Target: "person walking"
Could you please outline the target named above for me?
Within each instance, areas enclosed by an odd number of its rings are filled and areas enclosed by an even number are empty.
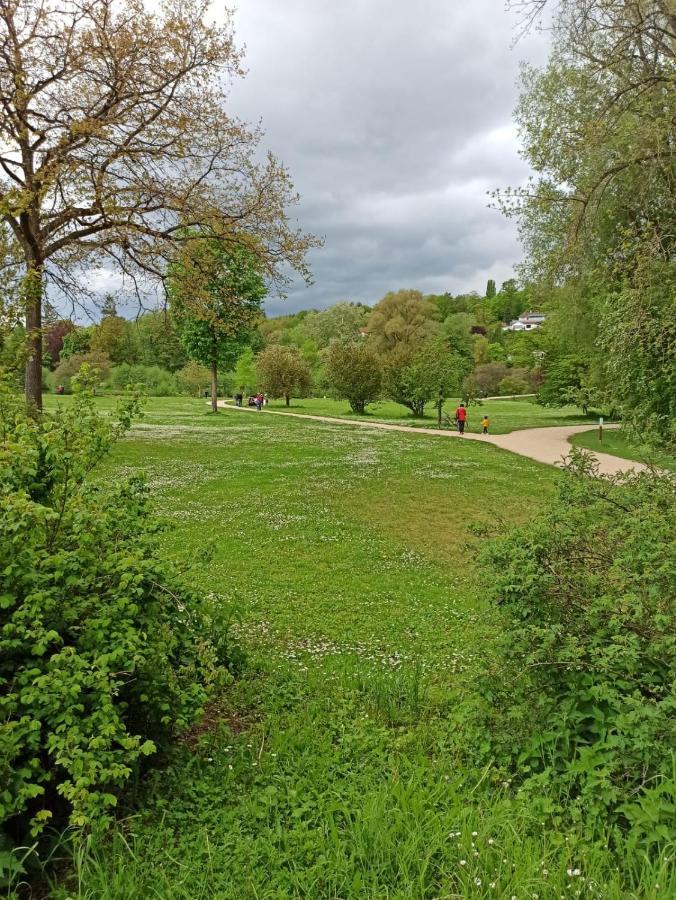
[[[263,394],[259,392],[256,396],[256,407],[258,411],[261,411],[263,404],[264,396]]]
[[[482,432],[484,434],[488,434],[490,425],[490,420],[487,414],[484,414],[481,420]]]
[[[464,403],[461,403],[459,407],[456,410],[455,415],[455,419],[457,423],[459,433],[462,435],[464,432],[467,419],[467,411]]]

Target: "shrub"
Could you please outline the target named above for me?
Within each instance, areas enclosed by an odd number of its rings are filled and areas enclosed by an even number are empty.
[[[494,710],[494,733],[502,735],[501,751],[513,761],[526,789],[535,795],[552,794],[589,829],[608,820],[619,828],[631,828],[632,839],[647,845],[668,841],[673,835],[676,785],[673,766],[676,658],[676,610],[674,606],[676,509],[675,478],[648,471],[623,478],[598,477],[587,458],[577,455],[563,483],[559,500],[533,523],[491,544],[487,554],[493,573],[492,599],[504,609],[504,632],[498,641],[505,664],[487,675],[486,691]]]
[[[92,472],[130,422],[137,402],[126,398],[119,406],[117,419],[97,415],[90,394],[83,392],[56,417],[45,414],[37,421],[26,418],[22,401],[5,387],[0,388],[0,746],[0,845],[39,833],[46,823],[84,825],[105,821],[116,802],[116,794],[145,757],[163,747],[199,715],[212,686],[227,678],[224,643],[214,644],[207,635],[216,633],[203,600],[183,583],[159,553],[154,539],[159,528],[149,514],[146,490],[138,478],[109,485],[92,480]]]
[[[525,378],[519,375],[508,375],[499,382],[499,394],[505,396],[527,394],[531,391],[531,386]]]
[[[146,394],[152,396],[175,396],[178,392],[176,380],[173,374],[157,366],[133,365],[124,363],[112,369],[109,381],[111,387],[117,390],[123,390],[129,385],[142,385]]]
[[[381,368],[379,359],[373,350],[361,343],[349,342],[335,342],[328,348],[326,374],[330,385],[341,398],[347,399],[353,412],[363,415],[366,405],[378,399],[381,386]]]
[[[67,393],[71,392],[71,380],[80,370],[84,364],[97,374],[98,380],[103,381],[109,377],[111,365],[111,361],[105,353],[98,351],[94,351],[86,353],[75,353],[65,358],[62,352],[62,360],[50,379],[50,383],[57,387],[62,384]]]

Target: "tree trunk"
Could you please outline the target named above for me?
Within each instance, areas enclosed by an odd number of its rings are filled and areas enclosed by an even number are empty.
[[[25,368],[25,396],[28,409],[36,414],[42,412],[42,355],[43,351],[42,330],[42,316],[43,268],[41,263],[34,262],[29,264],[27,272],[22,281],[22,289],[25,312],[25,320],[27,336],[27,356]]]
[[[440,431],[442,427],[442,416],[443,398],[440,396],[437,402],[437,409],[438,427]]]
[[[289,394],[285,394],[285,403],[286,407],[289,407],[290,405],[290,396]]]
[[[212,413],[218,413],[218,366],[215,354],[212,358],[211,369],[211,405]]]

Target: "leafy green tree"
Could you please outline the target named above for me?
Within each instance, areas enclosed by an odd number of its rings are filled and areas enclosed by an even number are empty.
[[[306,396],[311,387],[311,373],[307,363],[295,348],[273,345],[268,347],[259,354],[256,360],[256,367],[259,385],[273,398],[283,397],[288,408],[292,396]]]
[[[465,358],[456,353],[450,351],[448,345],[442,339],[428,342],[412,353],[408,353],[402,349],[399,353],[390,353],[383,365],[383,388],[386,395],[391,399],[407,407],[415,417],[424,417],[425,406],[432,400],[436,401],[440,423],[443,401],[450,395],[459,393],[462,380],[471,367]]]
[[[146,313],[139,317],[135,324],[138,340],[138,348],[139,360],[143,365],[155,365],[174,373],[187,363],[187,355],[179,337],[173,317],[169,310],[159,310]]]
[[[358,336],[360,329],[364,328],[370,311],[365,305],[342,301],[320,312],[312,312],[303,320],[303,332],[321,349],[326,347],[334,341],[343,342],[353,340]]]
[[[384,357],[395,351],[399,357],[402,353],[410,353],[431,338],[439,334],[441,330],[438,309],[434,303],[424,298],[418,290],[401,290],[389,293],[375,305],[368,319],[367,327],[369,338],[375,350]]]
[[[625,319],[627,335],[642,330],[641,309],[649,305],[664,318],[662,329],[669,330],[670,278],[652,279],[649,274],[656,267],[672,265],[676,254],[673,123],[676,117],[676,17],[668,0],[648,0],[639,4],[629,0],[606,3],[601,0],[571,0],[556,7],[553,50],[544,70],[525,68],[517,119],[524,142],[524,155],[537,174],[533,184],[502,196],[504,210],[518,217],[527,254],[526,271],[537,280],[587,292],[594,301],[590,308],[598,338],[590,364],[607,371],[607,390],[615,406],[630,410],[658,442],[670,439],[660,424],[672,417],[668,391],[632,392],[631,386],[644,378],[640,357],[626,352],[627,341],[603,341],[603,354],[599,352],[602,337],[614,331],[619,321]],[[670,382],[670,355],[654,354],[655,378],[661,385]],[[644,290],[650,295],[636,302],[624,303]],[[630,313],[639,317],[628,322]]]
[[[496,285],[495,280],[489,279],[487,283],[485,297],[489,300],[496,296]]]
[[[638,273],[633,283],[622,290],[616,300],[609,302],[604,318],[604,329],[599,341],[608,359],[606,392],[612,386],[611,396],[618,399],[618,406],[624,420],[645,442],[668,446],[676,445],[676,263],[654,261]]]
[[[352,342],[336,342],[329,347],[327,355],[327,376],[330,384],[338,396],[347,400],[354,413],[364,414],[366,406],[379,398],[382,379],[380,360],[373,349],[363,342]]]
[[[54,384],[63,386],[69,393],[71,389],[71,381],[78,373],[82,366],[86,366],[92,374],[96,376],[97,381],[104,381],[108,379],[112,366],[110,358],[104,353],[100,351],[92,351],[82,354],[74,354],[62,360],[54,372],[53,377]]]
[[[211,406],[214,413],[218,412],[218,370],[232,370],[239,356],[249,341],[252,328],[260,312],[260,305],[267,292],[259,258],[254,251],[240,245],[231,245],[193,234],[185,242],[171,265],[167,285],[167,289],[172,312],[181,341],[191,359],[211,369]]]
[[[88,353],[91,349],[91,340],[94,326],[88,327],[82,327],[78,326],[65,336],[60,354],[60,359],[65,359],[75,354],[83,354]]]
[[[244,392],[253,392],[257,385],[258,374],[256,367],[256,360],[254,352],[251,347],[246,347],[238,358],[234,372],[234,380],[235,388]]]
[[[545,406],[550,406],[554,407],[567,405],[582,389],[585,377],[588,371],[588,362],[576,355],[571,355],[552,360],[550,357],[544,369],[544,379],[537,396],[538,402]]]
[[[102,318],[98,325],[94,326],[91,333],[90,348],[93,352],[106,354],[114,365],[124,363],[133,364],[139,361],[139,345],[135,326],[117,314],[115,303],[113,297],[107,294],[102,309]]]

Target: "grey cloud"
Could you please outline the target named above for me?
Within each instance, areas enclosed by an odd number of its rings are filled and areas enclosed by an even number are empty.
[[[420,0],[415,4],[401,0],[284,0],[242,0],[235,18],[238,38],[247,44],[248,78],[232,87],[231,104],[242,119],[264,120],[265,144],[288,165],[303,199],[295,213],[303,227],[326,238],[325,247],[311,255],[315,284],[308,289],[296,284],[284,302],[272,297],[266,305],[270,314],[302,308],[327,306],[343,297],[373,303],[388,290],[404,286],[430,291],[482,289],[488,277],[505,280],[520,257],[514,226],[487,207],[486,191],[501,185],[520,183],[529,173],[518,155],[511,115],[516,99],[516,80],[519,60],[543,61],[548,46],[544,35],[532,36],[512,50],[514,19],[504,12],[502,0]]]

